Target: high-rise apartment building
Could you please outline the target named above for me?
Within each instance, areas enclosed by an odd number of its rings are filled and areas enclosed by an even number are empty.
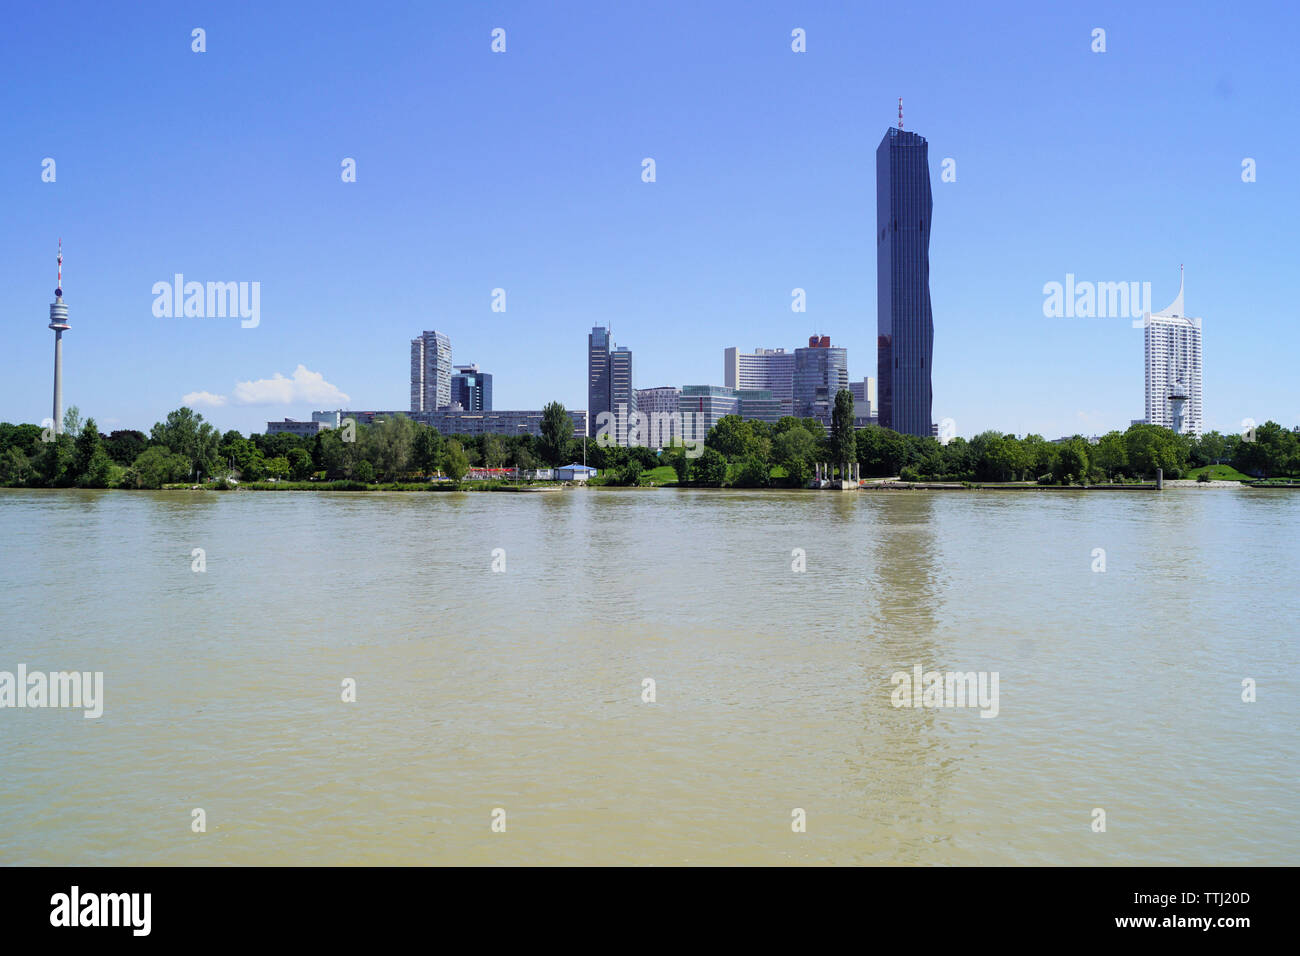
[[[829,336],[810,336],[808,347],[794,350],[795,362],[793,377],[793,414],[800,418],[815,417],[829,429],[836,395],[840,390],[849,389],[846,349],[831,346]]]
[[[481,371],[476,364],[454,366],[456,371],[451,380],[451,405],[460,405],[464,411],[492,411],[492,375]]]
[[[932,433],[932,383],[933,323],[929,285],[929,244],[933,203],[929,176],[927,140],[915,133],[904,131],[891,127],[880,142],[876,156],[877,192],[876,239],[877,243],[878,353],[879,425],[901,433],[926,436]]]
[[[724,386],[734,389],[753,389],[768,390],[780,404],[784,415],[793,414],[793,377],[795,361],[794,353],[781,349],[756,349],[751,353],[742,353],[735,347],[724,350]]]
[[[452,366],[451,361],[451,345],[448,335],[435,331],[425,331],[411,342],[411,370],[410,411],[415,412],[432,411],[449,406],[452,402],[451,393]]]
[[[1184,316],[1184,285],[1180,274],[1180,291],[1175,301],[1163,311],[1143,315],[1145,355],[1145,398],[1146,422],[1168,428],[1183,434],[1200,435],[1203,430],[1201,319]]]

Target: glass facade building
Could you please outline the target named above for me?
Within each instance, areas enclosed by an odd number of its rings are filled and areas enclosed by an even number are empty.
[[[492,374],[481,372],[477,365],[456,366],[456,372],[451,379],[451,404],[459,404],[464,411],[492,411]]]
[[[709,431],[725,415],[738,415],[742,418],[775,423],[782,415],[782,402],[768,389],[738,389],[712,385],[688,385],[682,387],[679,402],[682,425],[682,437],[687,441],[704,441]]]
[[[847,349],[831,347],[829,336],[811,336],[808,347],[796,349],[793,377],[793,414],[800,418],[817,418],[829,430],[836,393],[849,389]]]
[[[929,175],[927,141],[916,133],[890,127],[876,153],[877,191],[877,218],[878,364],[879,425],[906,434],[930,436],[932,421],[932,376],[933,324],[929,283],[929,244],[933,203]]]
[[[793,414],[793,376],[795,357],[793,352],[788,352],[783,349],[756,349],[751,353],[742,353],[735,347],[724,349],[724,385],[736,389],[768,389],[781,404],[784,416]]]

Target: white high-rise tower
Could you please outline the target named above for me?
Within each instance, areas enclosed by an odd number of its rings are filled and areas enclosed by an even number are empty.
[[[49,313],[50,320],[48,327],[55,331],[55,354],[53,396],[53,425],[55,434],[62,433],[62,332],[69,330],[68,309],[62,298],[61,278],[62,258],[60,238],[57,257],[58,269],[58,281],[55,293],[55,302],[51,303]]]
[[[1180,268],[1180,291],[1175,301],[1163,311],[1143,315],[1145,350],[1145,399],[1146,421],[1185,434],[1200,435],[1203,431],[1201,318],[1188,318],[1184,313],[1184,286]]]

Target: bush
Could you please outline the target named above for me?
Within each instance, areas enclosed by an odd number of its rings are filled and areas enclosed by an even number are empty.
[[[741,468],[733,484],[737,487],[747,487],[756,488],[767,487],[770,483],[770,469],[766,462],[755,456],[749,456],[743,462]]]
[[[906,482],[917,482],[921,481],[921,477],[917,470],[911,466],[905,466],[899,470],[899,480]]]

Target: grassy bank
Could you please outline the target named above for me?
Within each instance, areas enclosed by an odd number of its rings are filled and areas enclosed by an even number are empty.
[[[1251,476],[1243,474],[1229,465],[1221,464],[1203,466],[1189,470],[1184,476],[1185,479],[1197,479],[1203,474],[1208,475],[1208,480],[1249,482],[1254,480]]]

